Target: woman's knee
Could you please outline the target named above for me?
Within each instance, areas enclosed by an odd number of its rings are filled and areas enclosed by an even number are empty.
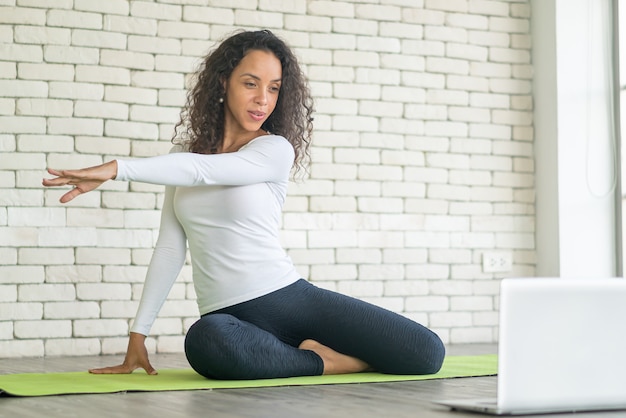
[[[414,367],[410,374],[417,374],[421,375],[437,373],[442,367],[446,352],[444,344],[438,335],[428,329],[427,337],[422,342],[419,352],[420,359],[414,363]]]
[[[228,355],[229,334],[232,334],[232,329],[237,326],[239,320],[231,315],[223,314],[211,314],[201,318],[190,327],[185,338],[185,353],[189,363],[195,371],[204,376],[210,378],[220,378],[220,365],[224,365],[223,357]]]
[[[429,330],[424,328],[417,339],[402,353],[396,353],[393,359],[384,362],[383,366],[376,370],[384,373],[410,375],[424,375],[437,373],[442,367],[446,352],[444,344],[437,334]]]
[[[187,344],[201,344],[201,346],[212,341],[222,341],[221,337],[224,333],[228,333],[229,328],[231,328],[236,325],[239,320],[231,315],[223,314],[213,314],[204,316],[194,323],[187,332],[185,340]]]
[[[428,361],[424,365],[424,369],[422,374],[433,374],[438,372],[441,368],[443,364],[445,356],[446,351],[445,346],[442,341],[438,335],[431,331],[431,339],[430,344],[429,357]]]

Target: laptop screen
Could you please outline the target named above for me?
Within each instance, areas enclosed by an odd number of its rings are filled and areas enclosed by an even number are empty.
[[[498,394],[498,407],[510,410],[529,408],[536,409],[565,409],[570,410],[607,407],[626,402],[626,385],[623,380],[626,375],[626,279],[617,279],[516,278],[503,280],[501,286]]]

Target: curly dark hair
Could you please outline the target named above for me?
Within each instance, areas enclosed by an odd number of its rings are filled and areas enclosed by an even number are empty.
[[[307,80],[299,66],[297,59],[285,42],[268,30],[240,31],[227,38],[206,56],[195,76],[195,85],[188,91],[186,104],[181,112],[180,119],[175,128],[172,142],[184,144],[190,152],[205,154],[215,154],[221,149],[224,139],[224,106],[220,101],[225,95],[223,82],[229,79],[234,69],[248,52],[255,50],[271,52],[278,58],[282,66],[282,83],[276,106],[273,112],[263,124],[261,129],[284,137],[291,143],[295,151],[294,168],[294,175],[302,169],[306,170],[310,160],[310,153],[309,149],[313,126],[312,124],[313,102]]]

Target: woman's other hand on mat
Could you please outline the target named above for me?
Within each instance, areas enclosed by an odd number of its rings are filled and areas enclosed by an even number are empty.
[[[128,374],[139,368],[143,368],[148,375],[156,375],[157,371],[151,366],[148,356],[147,350],[145,346],[145,336],[141,334],[131,332],[130,335],[127,352],[123,363],[119,365],[101,368],[91,369],[88,372],[95,374]]]
[[[79,195],[95,189],[108,180],[114,179],[117,175],[117,161],[113,160],[101,165],[75,170],[63,170],[47,169],[48,173],[57,177],[50,179],[43,179],[42,185],[48,187],[56,187],[69,185],[74,187],[71,190],[63,195],[60,199],[60,203],[66,203],[72,200]]]

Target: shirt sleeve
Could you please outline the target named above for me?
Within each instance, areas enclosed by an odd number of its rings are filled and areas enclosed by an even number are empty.
[[[294,151],[292,145],[283,137],[271,135],[256,138],[236,152],[216,154],[202,154],[182,152],[147,158],[128,160],[118,160],[118,172],[115,180],[124,181],[133,181],[170,186],[187,186],[214,185],[237,186],[267,182],[282,182],[288,180],[290,170],[294,161]]]
[[[186,253],[186,236],[173,211],[173,200],[175,188],[166,186],[158,239],[148,268],[140,302],[136,316],[130,331],[147,336],[185,261]]]

